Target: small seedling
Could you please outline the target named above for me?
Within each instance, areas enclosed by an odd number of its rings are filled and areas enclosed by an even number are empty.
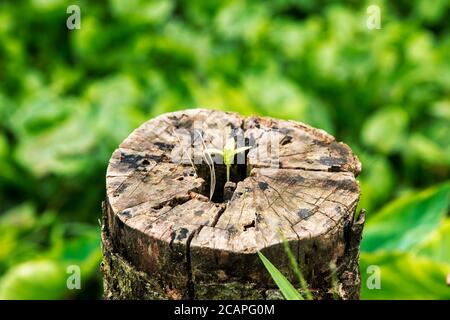
[[[230,180],[230,172],[231,164],[233,163],[234,157],[237,154],[245,151],[251,148],[250,146],[246,147],[241,147],[236,149],[236,145],[235,141],[233,137],[230,137],[227,141],[223,149],[223,150],[214,149],[214,148],[204,150],[209,154],[218,154],[222,155],[224,163],[226,167],[226,171],[227,181],[228,183]]]

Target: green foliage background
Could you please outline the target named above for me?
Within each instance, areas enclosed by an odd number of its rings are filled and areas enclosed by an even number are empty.
[[[99,233],[100,203],[103,197],[106,164],[115,146],[143,121],[164,112],[199,106],[299,120],[326,130],[351,146],[363,162],[363,172],[359,179],[362,189],[361,206],[367,209],[367,223],[361,246],[362,298],[405,298],[450,299],[450,290],[445,279],[450,270],[450,219],[448,215],[450,158],[450,4],[448,0],[376,1],[274,0],[270,1],[176,0],[84,1],[47,0],[3,1],[0,8],[0,298],[96,298],[101,297]],[[66,267],[72,264],[80,265],[82,275],[82,290],[68,290],[66,286]],[[366,9],[371,3],[381,6],[382,30],[368,30]],[[81,30],[66,29],[66,7],[77,3],[81,8]],[[369,290],[366,285],[369,264],[381,267],[381,290]]]

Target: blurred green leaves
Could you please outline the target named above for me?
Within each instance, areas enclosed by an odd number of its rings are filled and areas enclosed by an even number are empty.
[[[361,245],[361,270],[363,278],[362,287],[362,297],[366,299],[450,299],[450,291],[446,282],[447,275],[450,274],[449,233],[449,218],[445,218],[449,208],[450,196],[450,181],[421,192],[404,196],[381,209],[376,215],[367,221]],[[370,276],[367,272],[367,267],[371,265],[379,266],[381,270],[381,289],[369,289],[366,283]]]
[[[361,250],[371,252],[379,250],[400,250],[407,251],[428,237],[430,233],[438,227],[446,215],[450,199],[450,183],[447,183],[416,194],[416,193],[403,197],[391,203],[378,212],[374,217],[368,220],[365,229],[364,238],[361,245]]]
[[[101,260],[100,243],[100,228],[82,224],[63,224],[54,213],[46,212],[38,216],[34,207],[31,203],[26,203],[3,214],[0,219],[0,299],[60,299],[81,297],[88,294],[78,290],[69,290],[66,284],[67,278],[71,275],[67,273],[68,266],[75,265],[80,268],[81,276],[81,288],[99,281],[99,264]],[[97,297],[100,292],[98,287],[94,290],[92,298]]]
[[[437,299],[446,300],[450,299],[450,291],[445,279],[450,269],[450,264],[444,264],[420,257],[414,256],[408,253],[392,252],[377,252],[379,253],[362,254],[360,260],[362,275],[361,297],[364,299]],[[366,282],[369,275],[366,272],[368,266],[375,265],[380,266],[381,272],[381,289],[370,289],[366,286]]]
[[[362,139],[363,143],[370,147],[372,147],[378,151],[387,154],[401,150],[401,149],[405,142],[408,123],[408,114],[404,109],[397,107],[387,107],[372,115],[365,123],[362,132]]]
[[[17,299],[21,300],[32,299],[61,299],[68,290],[66,286],[66,275],[63,267],[53,260],[37,260],[23,263],[13,267],[9,272],[4,275],[0,281],[0,299]]]

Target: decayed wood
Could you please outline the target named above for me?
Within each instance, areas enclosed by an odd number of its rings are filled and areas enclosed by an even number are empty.
[[[234,113],[200,109],[195,109],[162,115],[145,123],[128,137],[113,154],[107,170],[107,196],[104,206],[103,246],[104,256],[103,267],[106,298],[193,299],[278,298],[279,292],[257,256],[257,251],[263,252],[291,281],[296,282],[282,244],[285,239],[294,253],[311,290],[317,298],[329,298],[335,294],[344,299],[358,299],[360,277],[358,268],[359,246],[364,218],[363,213],[355,223],[354,216],[359,197],[359,187],[355,178],[361,170],[361,165],[348,146],[339,142],[325,132],[300,123],[269,118],[255,117],[246,118]],[[231,179],[236,185],[229,183],[225,186],[225,167],[215,156],[216,187],[213,199],[209,200],[211,184],[209,166],[192,162],[204,156],[204,147],[222,149],[225,141],[216,132],[243,137],[252,147],[243,157],[246,163],[231,166]],[[336,266],[337,283],[332,283],[331,263]],[[180,163],[173,163],[174,155],[179,155]]]

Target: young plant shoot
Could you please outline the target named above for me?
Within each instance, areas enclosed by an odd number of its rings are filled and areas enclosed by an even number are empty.
[[[250,146],[245,147],[241,147],[236,149],[236,145],[235,141],[233,137],[229,137],[227,141],[223,149],[223,150],[216,149],[212,148],[206,149],[206,152],[210,154],[218,154],[222,155],[224,163],[226,167],[226,170],[227,182],[230,181],[230,168],[236,154],[243,152],[251,148]]]

